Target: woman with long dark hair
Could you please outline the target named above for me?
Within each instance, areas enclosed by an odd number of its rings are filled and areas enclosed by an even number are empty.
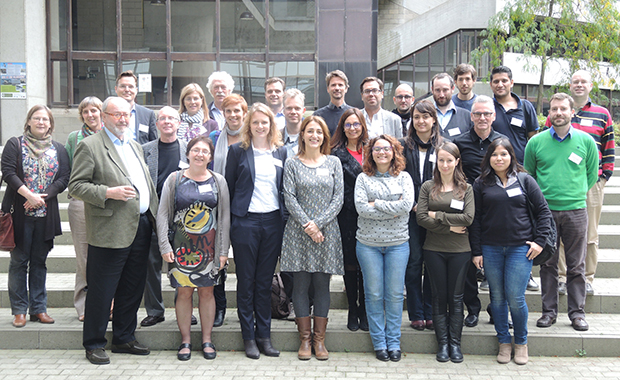
[[[459,151],[456,145],[450,142],[445,142],[437,148],[437,164],[434,170],[434,178],[424,183],[420,190],[417,212],[417,220],[420,226],[426,228],[427,233],[423,248],[425,262],[428,268],[432,290],[433,323],[438,344],[437,360],[441,362],[451,361],[455,363],[463,362],[461,350],[461,336],[464,316],[463,311],[463,293],[467,268],[471,258],[471,252],[467,227],[471,224],[474,218],[474,200],[472,187],[467,183],[462,168]]]
[[[511,361],[512,339],[509,329],[508,309],[512,317],[514,328],[514,360],[516,364],[526,364],[528,360],[527,335],[528,306],[525,300],[525,293],[532,266],[532,260],[541,252],[551,228],[551,214],[546,201],[536,181],[531,176],[521,174],[526,189],[522,189],[517,176],[525,170],[517,161],[513,147],[507,138],[498,138],[490,144],[481,164],[481,174],[473,186],[475,201],[475,218],[471,228],[471,238],[473,261],[477,268],[484,268],[489,285],[493,318],[499,344],[498,363],[505,364]],[[529,214],[528,198],[534,206],[534,216],[536,220],[536,226],[532,225]]]

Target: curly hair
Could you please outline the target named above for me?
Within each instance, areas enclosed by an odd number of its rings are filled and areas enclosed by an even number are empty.
[[[374,176],[377,170],[377,166],[372,155],[372,151],[375,144],[380,140],[384,140],[391,144],[393,156],[388,170],[390,175],[395,177],[399,175],[401,171],[405,169],[406,165],[406,161],[403,154],[403,147],[394,136],[382,134],[370,140],[364,149],[364,159],[362,167],[364,173],[369,176]]]

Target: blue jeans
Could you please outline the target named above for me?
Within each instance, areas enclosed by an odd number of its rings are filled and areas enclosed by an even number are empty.
[[[400,350],[400,342],[404,294],[404,282],[409,253],[409,243],[407,242],[395,246],[381,247],[368,246],[358,241],[356,247],[356,253],[364,278],[364,285],[366,310],[369,326],[369,330],[374,350],[386,349],[391,350]]]
[[[532,262],[526,256],[529,249],[529,245],[513,246],[496,246],[482,245],[483,259],[485,274],[489,283],[492,313],[499,343],[511,343],[511,337],[508,324],[508,307],[512,318],[514,326],[515,344],[527,345],[527,332],[528,309],[525,299],[525,292],[532,268]]]
[[[46,276],[47,272],[46,261],[48,254],[52,247],[52,241],[44,241],[46,218],[25,217],[23,243],[23,247],[16,247],[11,253],[8,275],[8,286],[10,303],[13,315],[30,313],[32,315],[44,313],[47,309]]]

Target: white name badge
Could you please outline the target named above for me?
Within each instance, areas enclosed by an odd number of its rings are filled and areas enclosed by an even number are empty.
[[[589,119],[581,119],[579,124],[582,126],[586,127],[590,127],[593,126],[593,120]]]
[[[142,132],[148,133],[149,131],[149,127],[148,125],[140,124],[139,125],[139,131]]]
[[[54,150],[49,149],[44,153],[47,155],[52,158],[56,157],[56,151]]]
[[[178,166],[179,169],[185,169],[189,167],[189,164],[181,160],[180,159]]]
[[[464,206],[464,201],[461,201],[453,199],[451,201],[450,207],[454,209],[461,210],[463,210]]]
[[[328,176],[329,174],[329,170],[326,168],[317,168],[316,171],[317,176]]]
[[[402,194],[403,192],[403,191],[402,187],[397,184],[390,184],[392,185],[388,185],[390,192],[393,195],[398,194]]]
[[[449,136],[454,136],[462,134],[459,128],[453,128],[448,130]]]
[[[522,194],[522,192],[521,188],[511,188],[513,189],[509,189],[506,191],[508,196],[510,197],[514,197]]]
[[[206,184],[202,185],[199,185],[198,187],[199,193],[203,194],[212,191],[212,187],[211,184]]]
[[[523,120],[513,117],[511,120],[511,125],[513,125],[517,127],[521,127],[523,123]]]
[[[273,164],[278,167],[282,168],[283,167],[282,162],[280,159],[274,158],[273,159]]]
[[[579,165],[583,158],[574,153],[571,153],[571,154],[568,159],[578,165]]]
[[[429,162],[434,163],[436,163],[436,154],[434,153],[430,155],[429,156]]]

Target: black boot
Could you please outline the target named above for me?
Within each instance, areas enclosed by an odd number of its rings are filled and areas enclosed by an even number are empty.
[[[347,270],[344,275],[344,280],[346,293],[348,304],[348,311],[347,328],[351,331],[356,331],[360,329],[359,322],[359,309],[357,305],[358,292],[358,288],[357,271],[353,271]]]
[[[433,319],[434,329],[437,341],[438,347],[436,356],[436,360],[440,362],[448,362],[450,359],[449,352],[448,335],[448,331],[447,314],[434,314]]]
[[[464,317],[463,310],[463,294],[454,296],[453,302],[450,308],[449,327],[449,352],[450,360],[455,363],[461,363],[464,359],[461,350],[461,337]]]
[[[363,331],[369,331],[369,327],[368,322],[365,305],[365,297],[363,281],[363,277],[361,271],[358,271],[358,302],[359,306],[358,309],[358,313],[360,328]]]

